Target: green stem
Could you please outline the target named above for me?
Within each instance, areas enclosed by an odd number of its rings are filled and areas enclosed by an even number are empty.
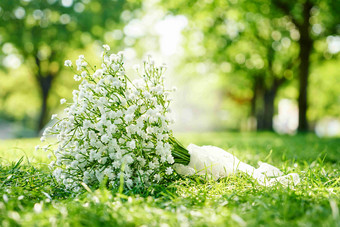
[[[171,145],[173,146],[172,155],[174,157],[175,163],[186,165],[188,165],[190,161],[190,156],[189,152],[178,140],[171,136],[169,142],[170,140]]]

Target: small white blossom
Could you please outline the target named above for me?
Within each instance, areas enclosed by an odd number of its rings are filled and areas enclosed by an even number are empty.
[[[128,142],[127,141],[127,146],[131,149],[135,149],[136,147],[135,141],[133,140]]]
[[[66,103],[66,99],[64,98],[60,100],[60,104],[62,104]]]
[[[67,59],[64,63],[65,66],[70,67],[72,66],[72,61],[68,60]]]
[[[125,71],[120,71],[116,74],[119,76],[124,76],[125,75]]]
[[[109,45],[105,44],[104,43],[103,48],[107,51],[111,50],[110,49]]]
[[[162,179],[161,178],[159,174],[155,174],[154,177],[156,182],[158,182]]]
[[[105,136],[104,134],[101,138],[101,141],[104,143],[108,143],[110,138],[109,137],[107,134]]]
[[[167,175],[171,175],[173,173],[173,169],[171,167],[167,167],[166,169],[166,173]]]
[[[93,75],[94,78],[101,78],[99,77],[103,76],[103,70],[101,69],[100,69],[96,70],[96,71]]]
[[[174,159],[172,155],[170,155],[167,157],[167,161],[169,164],[173,164],[174,163]]]

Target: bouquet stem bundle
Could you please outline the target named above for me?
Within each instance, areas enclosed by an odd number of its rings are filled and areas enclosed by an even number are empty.
[[[169,141],[172,146],[172,156],[174,157],[175,163],[179,164],[188,165],[190,161],[190,156],[189,152],[176,138],[171,136],[169,139]]]

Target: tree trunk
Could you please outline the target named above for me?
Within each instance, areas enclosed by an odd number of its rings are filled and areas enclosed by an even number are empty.
[[[299,44],[300,48],[299,57],[300,61],[299,70],[299,96],[298,100],[299,114],[299,124],[298,128],[299,132],[308,130],[308,123],[306,114],[308,106],[308,81],[309,73],[310,59],[309,59],[312,49],[313,42],[310,36],[310,31],[309,33],[310,25],[309,21],[310,17],[310,11],[313,5],[307,0],[304,6],[303,12],[304,20],[303,25],[299,26],[300,36]]]
[[[37,68],[37,70],[35,76],[37,82],[40,89],[41,95],[41,102],[42,100],[40,114],[37,124],[37,133],[38,133],[44,128],[47,118],[48,109],[48,105],[47,103],[50,91],[55,74],[51,73],[43,73],[41,66],[41,62],[37,54],[35,56],[35,61]]]
[[[264,100],[264,109],[263,122],[263,126],[262,130],[268,130],[272,131],[273,129],[273,125],[274,107],[274,102],[276,94],[277,89],[274,87],[273,87],[270,89],[265,91],[263,98]]]
[[[255,117],[256,115],[256,106],[257,100],[256,100],[258,95],[257,94],[257,89],[256,85],[254,85],[253,90],[253,97],[251,99],[250,117]]]
[[[257,129],[257,122],[258,124],[257,115],[258,98],[260,87],[261,85],[259,81],[260,81],[258,77],[256,77],[254,78],[253,89],[253,95],[250,101],[250,115],[248,120],[249,124],[249,129],[252,131],[256,131]]]
[[[40,114],[38,122],[38,129],[37,127],[38,134],[40,130],[44,128],[47,119],[48,109],[47,101],[48,99],[50,90],[52,85],[53,77],[52,75],[48,75],[45,77],[40,77],[39,80],[42,101],[41,106]]]
[[[258,122],[257,127],[258,130],[267,130],[272,131],[273,129],[273,120],[275,109],[274,103],[278,89],[285,81],[285,79],[283,78],[275,78],[270,88],[265,88],[261,97],[263,101],[263,103],[262,107],[258,113],[257,118]]]
[[[254,91],[256,99],[255,106],[254,105],[255,110],[256,122],[256,129],[259,130],[263,130],[264,128],[264,116],[265,112],[264,103],[264,97],[265,89],[263,80],[259,79],[255,81]]]

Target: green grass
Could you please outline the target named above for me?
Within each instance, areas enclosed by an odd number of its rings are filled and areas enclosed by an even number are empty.
[[[256,166],[258,161],[265,161],[278,167],[286,173],[293,172],[299,173],[302,181],[296,188],[286,188],[279,186],[267,188],[257,184],[250,178],[242,173],[217,181],[205,180],[200,178],[182,179],[165,186],[153,187],[149,189],[148,193],[136,194],[131,190],[124,195],[109,191],[104,188],[84,193],[76,196],[56,184],[51,176],[47,167],[48,162],[47,154],[41,151],[34,151],[34,146],[39,143],[39,139],[0,141],[0,226],[119,226],[225,226],[340,226],[339,208],[340,196],[340,139],[320,139],[310,134],[294,136],[281,136],[270,133],[253,134],[229,133],[203,133],[201,134],[177,134],[178,139],[186,145],[190,143],[195,143],[199,145],[214,145],[227,149],[243,161]]]

